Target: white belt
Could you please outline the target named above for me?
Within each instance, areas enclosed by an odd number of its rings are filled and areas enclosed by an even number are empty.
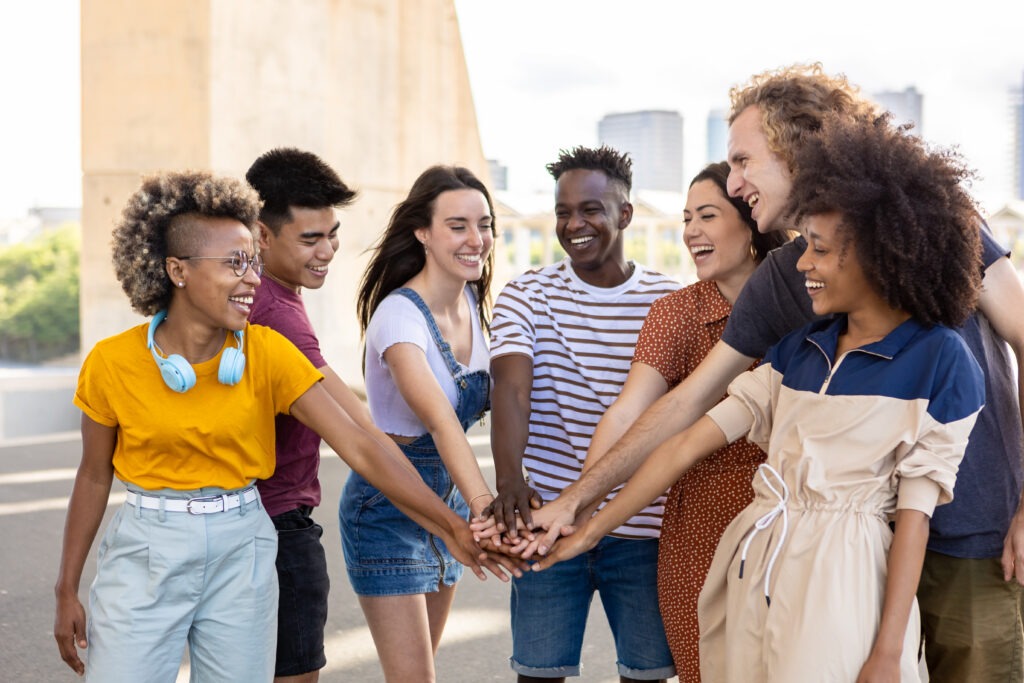
[[[218,513],[238,508],[242,503],[247,504],[256,500],[258,495],[254,487],[250,487],[238,493],[204,497],[196,497],[188,499],[146,495],[128,491],[125,498],[127,504],[145,509],[162,510],[169,512],[187,512],[194,515]]]
[[[789,490],[786,483],[778,471],[766,463],[762,463],[758,468],[758,472],[768,488],[778,499],[778,503],[767,513],[758,519],[749,533],[742,550],[739,571],[739,578],[742,579],[747,552],[755,536],[762,530],[771,526],[778,517],[782,517],[782,530],[768,563],[764,579],[764,592],[767,604],[770,608],[770,599],[769,590],[771,573],[786,537],[788,529],[788,514],[787,505],[789,497]],[[781,492],[774,487],[765,474],[766,469],[772,474],[781,485]]]

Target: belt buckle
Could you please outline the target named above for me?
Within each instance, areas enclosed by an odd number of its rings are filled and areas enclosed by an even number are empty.
[[[191,514],[198,515],[225,511],[225,505],[223,497],[219,496],[208,496],[210,497],[190,498],[185,509]],[[200,506],[207,503],[220,503],[219,509],[204,509],[201,507],[193,510],[193,503],[198,503]]]

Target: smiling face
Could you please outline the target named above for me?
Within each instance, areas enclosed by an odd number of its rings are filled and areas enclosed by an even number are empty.
[[[239,221],[229,218],[195,217],[196,244],[203,245],[194,253],[184,255],[217,258],[181,260],[171,257],[167,259],[167,271],[173,283],[172,305],[176,315],[186,315],[213,328],[240,330],[245,326],[260,278],[253,267],[248,267],[241,278],[235,273],[229,260],[235,252],[242,251],[251,258],[256,255],[251,231]]]
[[[328,266],[337,251],[339,222],[332,207],[315,209],[298,207],[291,207],[292,220],[282,225],[276,235],[266,225],[260,224],[260,246],[266,269],[265,273],[285,286],[297,292],[300,288],[317,289],[323,285],[328,271]]]
[[[430,227],[417,229],[415,233],[417,238],[424,246],[426,254],[425,268],[438,271],[462,282],[472,282],[481,279],[486,260],[493,245],[493,221],[487,201],[482,193],[473,189],[461,189],[442,192],[434,201],[432,220]]]
[[[881,298],[865,276],[858,259],[854,243],[842,228],[842,215],[834,212],[807,216],[802,222],[801,228],[808,242],[807,248],[797,263],[797,269],[805,275],[806,289],[811,298],[814,314],[819,315],[838,313],[855,313],[860,309],[878,306]]]
[[[626,270],[623,241],[623,232],[632,218],[632,207],[623,188],[600,170],[574,169],[562,173],[556,183],[556,232],[560,245],[567,255],[575,272],[583,281],[600,286],[621,276]]]
[[[728,188],[730,196],[738,197],[751,206],[752,215],[761,233],[787,229],[784,212],[792,186],[790,170],[784,160],[770,149],[760,119],[760,110],[755,106],[749,106],[735,119],[729,128],[728,159],[730,169]]]
[[[701,180],[690,187],[684,212],[684,241],[696,266],[698,279],[713,280],[726,286],[720,288],[730,301],[735,300],[726,294],[726,290],[738,291],[756,268],[757,263],[751,256],[751,230],[731,203],[722,194],[713,180]]]

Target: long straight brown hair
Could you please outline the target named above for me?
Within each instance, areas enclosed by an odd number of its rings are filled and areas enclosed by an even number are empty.
[[[385,297],[422,270],[425,265],[425,254],[423,246],[415,237],[415,230],[431,226],[437,196],[447,191],[467,189],[478,190],[485,198],[492,218],[492,229],[496,229],[492,199],[484,184],[470,171],[464,167],[436,165],[429,168],[416,179],[407,197],[395,207],[384,233],[372,248],[373,255],[361,280],[357,298],[357,312],[361,335],[364,335],[372,315]],[[493,271],[493,249],[484,262],[481,278],[472,284],[476,295],[479,318],[483,329],[489,329],[490,287]]]

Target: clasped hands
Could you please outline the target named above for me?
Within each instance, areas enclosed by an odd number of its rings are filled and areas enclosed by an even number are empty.
[[[534,559],[530,569],[540,571],[558,562],[572,558],[592,548],[598,541],[588,538],[586,520],[577,519],[577,503],[571,496],[564,495],[545,505],[536,491],[524,481],[510,487],[501,487],[498,496],[471,522],[470,527],[478,544],[487,551],[499,553],[527,562]]]

